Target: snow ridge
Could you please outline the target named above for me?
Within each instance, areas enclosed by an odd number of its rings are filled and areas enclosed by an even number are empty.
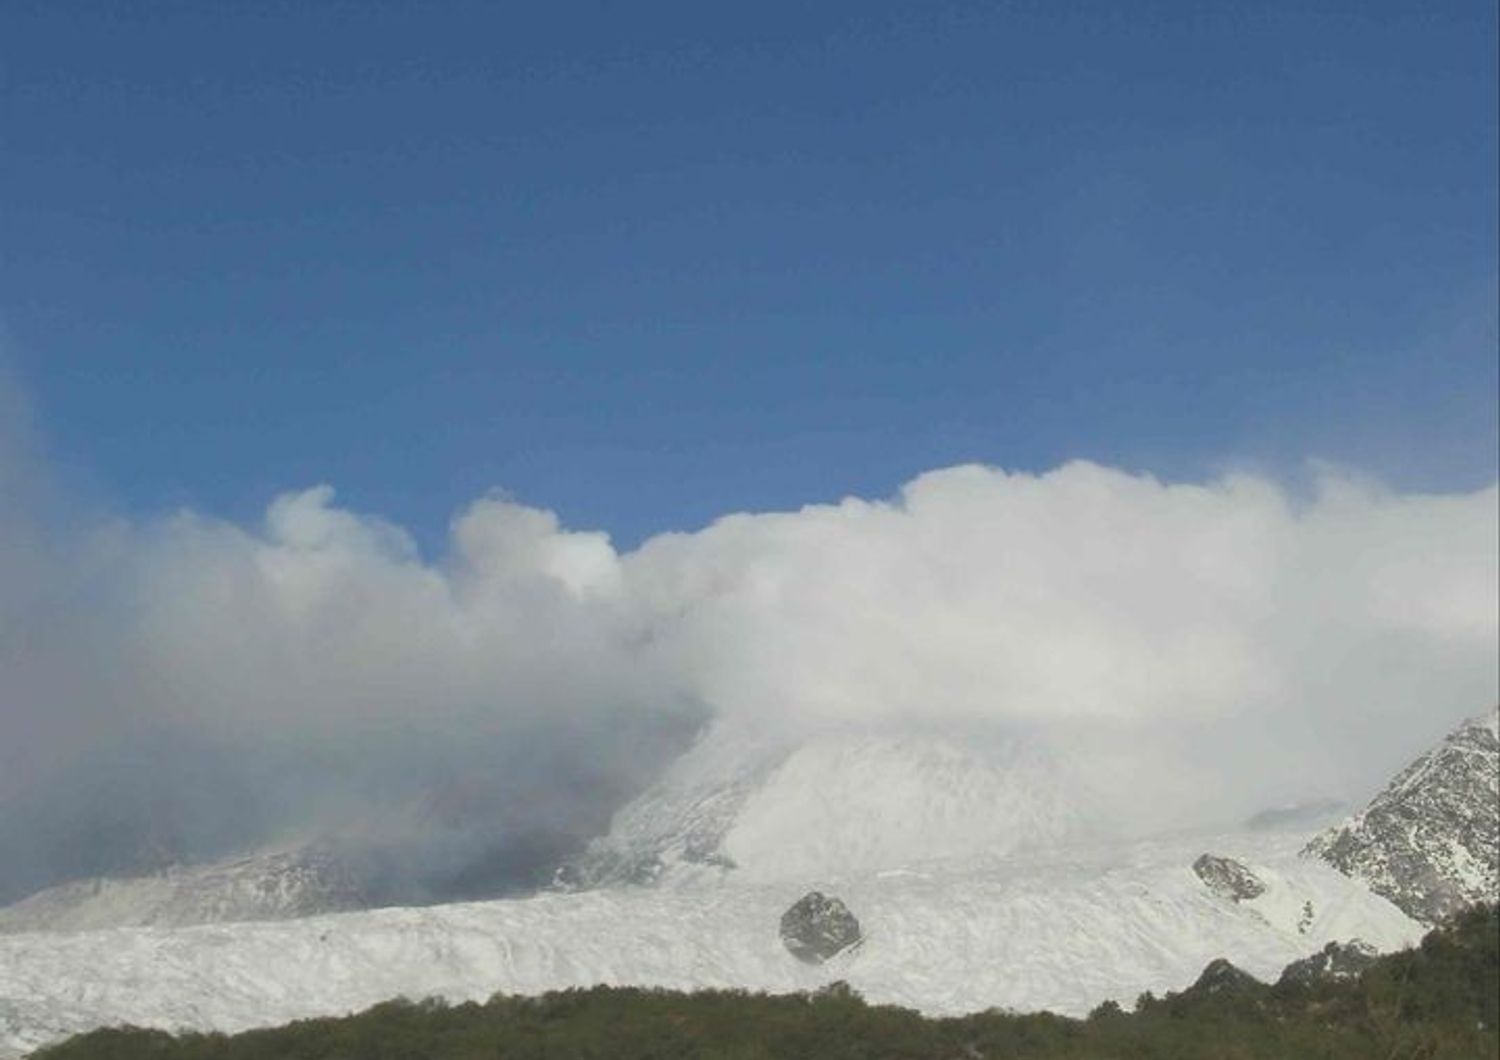
[[[818,733],[794,745],[750,738],[737,729],[715,728],[652,788],[618,813],[608,834],[593,843],[581,859],[563,868],[558,881],[573,888],[611,884],[666,882],[696,874],[732,872],[745,879],[817,879],[844,872],[892,870],[947,860],[996,859],[1021,851],[1102,834],[1102,814],[1087,785],[1044,747],[1030,740],[997,733],[965,733],[963,740],[932,733]]]
[[[259,852],[199,866],[172,866],[150,876],[78,880],[48,888],[0,910],[0,934],[33,931],[72,931],[124,926],[182,926],[194,924],[292,918],[357,908],[365,904],[351,874],[330,851],[312,846]]]

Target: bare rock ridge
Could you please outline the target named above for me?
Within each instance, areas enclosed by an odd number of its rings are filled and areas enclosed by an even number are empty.
[[[1500,893],[1500,709],[1460,724],[1443,742],[1414,761],[1358,814],[1313,839],[1303,851],[1304,856],[1320,858],[1345,874],[1361,881],[1416,920],[1431,925],[1472,902],[1495,901]]]
[[[783,943],[794,956],[807,963],[820,964],[861,941],[862,937],[859,922],[840,899],[812,890],[783,913],[780,923],[780,933]]]
[[[1195,873],[1213,893],[1234,903],[1258,897],[1265,892],[1265,885],[1248,867],[1235,859],[1204,853],[1195,860],[1192,867]]]

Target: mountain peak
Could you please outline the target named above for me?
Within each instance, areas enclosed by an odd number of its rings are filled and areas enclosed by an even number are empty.
[[[1443,741],[1410,764],[1360,812],[1309,842],[1303,853],[1324,860],[1346,874],[1362,880],[1415,919],[1431,924],[1469,903],[1495,900],[1500,887],[1500,712],[1499,708],[1460,723]]]

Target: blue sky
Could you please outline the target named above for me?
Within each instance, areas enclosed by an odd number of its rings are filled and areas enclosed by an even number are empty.
[[[630,544],[657,530],[696,527],[720,514],[888,492],[923,469],[970,460],[1035,470],[1078,456],[1177,478],[1246,462],[1288,473],[1309,456],[1349,463],[1409,489],[1470,489],[1496,476],[1496,15],[1493,3],[786,4],[32,3],[0,4],[0,315],[6,358],[32,399],[57,473],[118,509],[144,515],[185,505],[248,520],[278,491],[332,482],[344,503],[397,520],[434,549],[453,510],[496,487]]]

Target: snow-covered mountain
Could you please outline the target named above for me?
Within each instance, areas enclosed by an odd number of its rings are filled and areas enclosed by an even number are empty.
[[[292,918],[357,908],[365,904],[356,880],[334,853],[315,844],[260,852],[197,866],[170,866],[150,875],[125,878],[99,878],[70,882],[51,887],[0,910],[0,933],[36,931],[70,931],[129,926],[175,927],[195,924]]]
[[[1306,848],[1306,855],[1319,858],[1363,882],[1416,919],[1431,924],[1468,903],[1500,899],[1500,710],[1464,722],[1437,746],[1409,765],[1359,813],[1315,838]]]
[[[628,883],[661,882],[695,874],[731,874],[747,880],[816,879],[852,871],[882,871],[953,860],[991,860],[1022,851],[1099,835],[1103,829],[1101,803],[1060,759],[1034,740],[990,732],[890,734],[828,731],[791,743],[751,736],[739,728],[713,727],[657,783],[615,816],[611,830],[560,871],[559,883],[572,888]]]
[[[1357,938],[1384,950],[1415,942],[1425,927],[1358,874],[1303,849],[1351,850],[1419,849],[1430,869],[1493,887],[1496,719],[1469,724],[1397,778],[1385,795],[1342,829],[1312,843],[1314,826],[1295,813],[1230,832],[1138,840],[1110,837],[1100,803],[1073,762],[1018,734],[822,732],[788,743],[725,728],[712,729],[646,793],[617,813],[610,830],[561,873],[564,886],[526,898],[428,907],[367,910],[268,922],[171,927],[164,913],[149,926],[85,931],[34,930],[88,924],[86,901],[48,919],[34,911],[29,931],[0,937],[0,1058],[73,1032],[108,1023],[232,1030],[354,1010],[397,995],[466,999],[604,983],[799,991],[842,978],[871,999],[945,1014],[1002,1006],[1081,1014],[1107,998],[1129,1004],[1141,992],[1184,988],[1219,956],[1257,976],[1273,979],[1287,964]],[[842,902],[859,925],[860,942],[816,966],[790,954],[779,933],[785,912],[813,889]],[[223,911],[208,900],[173,897],[166,906]],[[248,866],[222,878],[264,879]],[[242,893],[220,881],[209,893]]]
[[[1260,832],[1038,849],[980,865],[947,860],[927,867],[834,873],[819,880],[752,880],[730,873],[680,876],[673,885],[611,887],[473,904],[363,911],[289,921],[0,936],[0,1058],[93,1026],[123,1022],[158,1027],[239,1029],[355,1010],[397,995],[481,999],[497,991],[528,993],[599,983],[791,991],[845,979],[868,998],[943,1014],[1000,1006],[1081,1014],[1108,997],[1129,1005],[1142,990],[1183,989],[1214,958],[1224,956],[1258,977],[1273,979],[1287,963],[1356,936],[1387,950],[1417,940],[1422,928],[1386,901],[1324,863],[1297,856],[1307,833]],[[779,935],[780,918],[813,882],[845,903],[860,922],[864,942],[818,966],[789,954]],[[1241,863],[1264,890],[1242,902],[1214,893],[1190,868],[1205,850]]]

